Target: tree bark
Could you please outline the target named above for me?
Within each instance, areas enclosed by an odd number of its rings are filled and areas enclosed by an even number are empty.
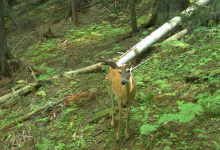
[[[129,0],[130,4],[130,8],[131,18],[132,32],[133,35],[137,35],[138,31],[136,17],[135,3],[134,0]]]
[[[76,19],[75,23],[76,22],[77,24],[77,11],[84,13],[84,9],[88,8],[100,2],[95,2],[91,4],[89,4],[93,1],[91,0],[68,0],[67,3],[67,13],[65,17],[65,21],[66,20],[70,17],[72,17],[72,20],[75,20]]]
[[[8,65],[7,59],[13,58],[12,57],[12,56],[7,46],[5,30],[4,15],[4,7],[3,0],[0,0],[0,81],[2,77],[2,76],[6,76],[11,77],[12,75],[12,70],[9,64]]]
[[[18,4],[16,0],[7,0],[7,3],[9,7],[11,7]]]
[[[77,6],[77,0],[71,0],[72,10],[72,20],[74,28],[76,25],[77,27],[77,9],[76,4]]]
[[[67,5],[67,13],[65,17],[65,21],[66,19],[67,21],[68,17],[71,17],[72,13],[71,0],[68,0]]]
[[[67,13],[65,19],[66,21],[70,16],[74,27],[77,25],[77,0],[68,0],[67,9]]]

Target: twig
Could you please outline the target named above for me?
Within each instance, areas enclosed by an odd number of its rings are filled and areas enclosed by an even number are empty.
[[[81,131],[80,142],[82,140],[84,136],[84,132],[82,128],[82,125],[80,123]],[[81,146],[79,142],[78,143],[78,147],[80,147]]]
[[[9,19],[13,22],[17,29],[19,30],[19,28],[15,21],[14,20],[10,15],[8,15]]]
[[[111,14],[113,14],[110,10],[104,6],[103,7]],[[115,15],[112,15],[112,16],[115,22],[115,20],[116,20],[114,16]]]
[[[33,71],[30,66],[27,67],[31,70],[32,74],[32,75],[36,81],[36,78]]]
[[[21,39],[15,46],[12,50],[12,53],[18,45],[27,37],[33,33],[35,31],[33,31],[31,32]]]
[[[151,59],[157,55],[159,54],[156,54],[156,55],[149,58],[136,66],[131,68],[130,71],[132,71],[137,68],[139,67]]]

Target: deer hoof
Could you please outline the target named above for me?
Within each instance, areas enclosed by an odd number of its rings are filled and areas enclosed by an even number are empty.
[[[129,139],[129,134],[127,133],[125,134],[126,138],[126,141],[130,140]]]
[[[118,133],[117,134],[116,143],[119,143],[120,139],[120,137]]]
[[[114,122],[111,122],[111,128],[114,128]]]

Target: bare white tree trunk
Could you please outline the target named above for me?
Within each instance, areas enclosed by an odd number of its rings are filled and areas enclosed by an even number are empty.
[[[117,65],[120,66],[126,63],[136,56],[143,52],[147,48],[158,41],[163,36],[174,28],[181,23],[182,19],[182,17],[180,16],[176,16],[178,17],[175,17],[168,22],[167,22],[164,24],[159,28],[145,38],[134,46],[125,54],[118,60]],[[205,5],[209,3],[212,0],[200,0],[194,5],[193,5],[182,12],[181,14],[185,16],[186,17],[190,17],[193,13],[193,11],[197,10],[199,6]]]

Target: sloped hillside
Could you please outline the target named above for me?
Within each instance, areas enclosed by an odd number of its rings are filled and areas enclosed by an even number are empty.
[[[202,26],[192,30],[180,40],[155,44],[138,60],[155,56],[143,65],[132,72],[137,84],[137,94],[131,109],[129,126],[130,134],[130,139],[126,142],[124,133],[125,127],[125,114],[123,119],[121,133],[121,141],[116,144],[117,120],[115,128],[111,128],[111,103],[106,77],[109,67],[103,67],[95,72],[86,74],[79,74],[64,76],[49,82],[42,82],[41,86],[29,91],[25,95],[10,98],[6,103],[0,105],[0,149],[37,149],[41,150],[56,149],[170,149],[220,149],[220,81],[220,24],[211,21],[207,27]],[[71,22],[63,20],[51,23],[51,29],[59,37],[45,40],[40,33],[48,24],[43,24],[41,15],[45,17],[42,12],[39,17],[38,27],[25,29],[20,32],[14,31],[8,32],[9,47],[13,50],[13,54],[22,61],[22,66],[19,71],[14,74],[13,79],[7,79],[12,82],[1,82],[1,96],[26,86],[30,83],[44,81],[52,76],[94,64],[107,59],[118,57],[118,52],[124,52],[138,42],[154,29],[141,30],[138,35],[118,42],[119,36],[131,30],[129,25],[126,21],[126,14],[129,10],[124,8],[116,20],[112,22],[107,20],[88,23],[89,16],[86,23],[76,28],[71,27]],[[141,11],[136,11],[141,18],[148,18],[148,10],[143,6],[153,4],[148,1],[140,1],[137,6]],[[53,4],[57,7],[53,15],[59,15],[60,11],[64,11],[62,2],[58,6],[56,1],[50,1],[43,6],[51,11]],[[85,14],[79,14],[82,19],[98,6],[89,7]],[[183,23],[183,27],[191,29],[191,21]],[[29,9],[26,15],[30,15],[38,9]],[[208,7],[202,11],[213,10],[214,9]],[[115,117],[118,118],[118,114],[115,110]],[[102,9],[104,14],[109,11]],[[23,6],[19,6],[12,9],[18,9]],[[124,109],[123,114],[127,113]],[[20,45],[16,46],[19,41]]]

